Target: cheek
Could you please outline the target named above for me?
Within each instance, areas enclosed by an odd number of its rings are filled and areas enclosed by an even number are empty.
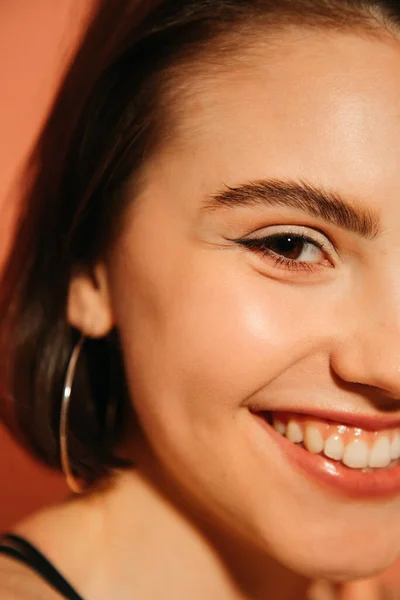
[[[129,385],[137,414],[149,436],[180,446],[192,447],[194,438],[206,446],[212,433],[223,435],[223,430],[248,398],[277,378],[321,343],[327,308],[323,298],[316,302],[315,289],[284,285],[257,274],[239,259],[237,252],[211,250],[189,256],[185,252],[179,262],[171,256],[156,261],[150,256],[135,260],[133,254],[115,272],[113,283],[115,312],[121,335]]]

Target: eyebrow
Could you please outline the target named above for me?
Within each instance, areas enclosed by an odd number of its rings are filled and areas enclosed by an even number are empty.
[[[375,239],[381,231],[379,216],[366,207],[356,207],[348,203],[337,193],[300,181],[262,180],[258,180],[233,187],[227,186],[222,190],[207,198],[202,208],[206,212],[226,208],[234,209],[240,207],[289,207],[303,212],[342,229],[353,232],[364,238],[371,240]]]

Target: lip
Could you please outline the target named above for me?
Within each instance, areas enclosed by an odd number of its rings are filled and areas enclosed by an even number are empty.
[[[358,470],[348,468],[340,463],[320,455],[311,454],[300,446],[296,445],[280,434],[260,415],[256,413],[251,413],[257,423],[261,426],[277,445],[290,464],[297,472],[300,468],[308,477],[323,486],[329,488],[332,492],[354,498],[374,500],[380,498],[386,498],[400,495],[400,464],[390,469],[385,469],[364,473]]]
[[[253,414],[264,412],[282,412],[307,416],[312,418],[313,417],[327,421],[334,422],[341,425],[345,425],[363,429],[369,431],[376,431],[393,428],[400,427],[400,415],[396,414],[395,417],[388,415],[376,415],[360,414],[356,412],[319,409],[315,407],[309,410],[303,407],[297,407],[292,410],[286,409],[283,411],[280,409],[274,410],[271,406],[267,408],[259,406],[250,408]]]
[[[377,431],[385,429],[400,427],[400,416],[393,417],[388,415],[371,415],[359,414],[351,412],[329,411],[314,409],[310,414],[300,409],[297,413],[316,417],[318,418],[336,422],[341,424],[355,427],[370,431]]]

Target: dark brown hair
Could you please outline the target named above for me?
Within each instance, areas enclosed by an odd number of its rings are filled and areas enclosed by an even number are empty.
[[[66,368],[77,334],[69,326],[66,317],[67,294],[71,276],[79,269],[90,271],[112,242],[127,201],[132,199],[142,165],[168,132],[172,108],[164,101],[171,75],[180,66],[200,60],[204,52],[217,56],[225,41],[244,33],[254,36],[256,32],[289,25],[330,29],[395,30],[400,22],[400,9],[395,1],[384,0],[205,0],[99,0],[97,12],[62,84],[56,101],[29,163],[26,174],[27,189],[13,249],[2,282],[0,334],[4,372],[22,432],[35,454],[51,466],[60,468],[58,431],[62,390]],[[117,332],[103,339],[86,342],[73,393],[70,428],[69,451],[75,473],[90,483],[121,463],[115,456],[115,448],[123,433],[123,426],[130,408],[125,386]],[[174,102],[179,101],[179,83],[175,78]],[[129,181],[130,196],[125,191]]]

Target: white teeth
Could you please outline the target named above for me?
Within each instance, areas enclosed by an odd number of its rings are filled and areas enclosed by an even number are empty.
[[[304,443],[304,448],[312,454],[319,454],[323,453],[326,457],[336,461],[340,461],[349,468],[356,469],[363,469],[387,468],[393,460],[400,461],[400,430],[388,432],[375,432],[374,436],[365,434],[360,437],[356,435],[364,432],[354,429],[352,434],[347,426],[335,427],[330,436],[325,440],[318,425],[300,422],[293,418],[286,422],[279,419],[273,419],[273,426],[276,431],[293,443],[298,444]],[[371,441],[375,441],[371,448]],[[329,429],[325,428],[326,432],[329,433]]]
[[[283,422],[274,419],[273,424],[274,427],[277,432],[284,436],[286,433],[286,426]]]
[[[305,446],[308,451],[314,454],[318,454],[323,451],[324,445],[324,441],[322,436],[319,430],[315,427],[311,425],[307,425],[305,430],[304,441]]]
[[[368,467],[369,450],[367,445],[362,439],[356,439],[349,443],[345,448],[343,458],[343,463],[347,466],[351,468],[357,468],[359,469]]]
[[[324,453],[327,457],[338,461],[343,459],[344,451],[344,445],[342,440],[339,435],[333,435],[326,441],[324,449]]]
[[[370,453],[368,464],[369,467],[377,468],[381,467],[385,467],[389,465],[391,461],[390,454],[390,444],[388,436],[380,436],[375,442]]]
[[[400,458],[400,434],[396,432],[393,436],[391,444],[390,455],[392,460],[396,460],[396,459]]]
[[[303,442],[303,435],[302,431],[300,427],[296,421],[290,420],[287,429],[286,436],[291,442],[295,443],[299,443]]]

